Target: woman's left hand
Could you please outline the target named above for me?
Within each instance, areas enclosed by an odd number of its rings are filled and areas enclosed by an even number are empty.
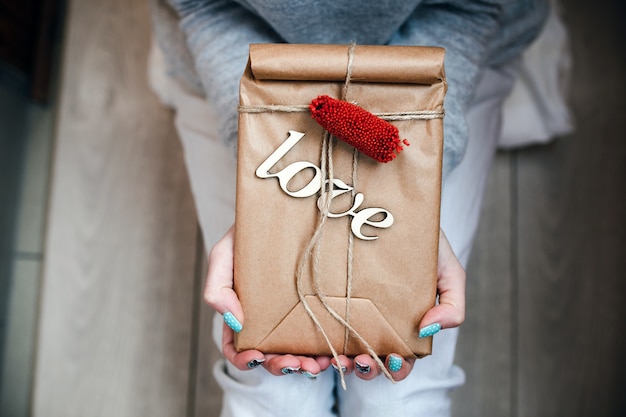
[[[464,270],[453,251],[444,232],[440,230],[437,280],[438,304],[427,311],[420,323],[420,330],[419,337],[430,337],[442,329],[458,327],[462,324],[465,318],[465,289],[466,275]],[[359,378],[366,380],[371,380],[382,373],[375,361],[367,354],[357,355],[353,360],[345,356],[340,356],[340,361],[348,373],[354,371]],[[414,363],[414,359],[405,359],[396,354],[386,356],[385,365],[395,380],[399,381],[407,377],[411,371]]]

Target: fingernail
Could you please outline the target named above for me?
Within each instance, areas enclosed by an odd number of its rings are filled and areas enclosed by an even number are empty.
[[[300,368],[286,367],[281,369],[282,374],[287,375],[293,374],[299,371]]]
[[[235,317],[232,313],[227,311],[223,314],[223,318],[225,322],[228,326],[230,328],[235,332],[238,333],[242,330],[242,325]]]
[[[305,376],[309,379],[314,380],[318,377],[319,374],[314,374],[308,371],[301,371],[301,374]]]
[[[261,365],[262,365],[265,360],[266,359],[254,359],[249,362],[248,362],[247,366],[249,369],[253,369]]]
[[[390,355],[389,358],[388,363],[388,367],[391,372],[397,372],[401,370],[403,365],[403,359],[394,355]]]
[[[339,367],[335,364],[333,363],[331,364],[334,370],[339,374]],[[344,374],[347,372],[347,368],[346,367],[342,365],[341,369]]]
[[[363,374],[367,374],[371,371],[371,367],[368,365],[364,365],[355,360],[355,368],[359,373]]]
[[[432,336],[441,330],[441,325],[438,323],[434,323],[420,329],[419,334],[419,338],[424,338]]]

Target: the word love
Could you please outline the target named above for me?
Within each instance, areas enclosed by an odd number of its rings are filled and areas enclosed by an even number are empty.
[[[274,174],[269,171],[282,158],[306,135],[296,131],[289,131],[289,136],[256,170],[257,177],[264,179],[277,178],[281,189],[287,194],[293,197],[300,198],[312,197],[322,189],[322,184],[326,185],[317,201],[318,208],[322,210],[324,200],[323,197],[333,199],[343,194],[352,192],[355,188],[334,177],[331,182],[327,177],[323,182],[320,168],[311,162],[307,161],[295,161]],[[339,213],[329,212],[327,217],[336,218],[347,216],[352,216],[351,225],[352,233],[357,237],[364,240],[374,240],[379,237],[364,235],[362,231],[363,226],[367,225],[377,228],[388,228],[392,225],[394,220],[392,215],[388,210],[381,208],[360,208],[366,197],[361,193],[355,193],[350,209]],[[288,186],[292,179],[299,173],[311,168],[314,172],[313,178],[307,184],[296,190],[290,190]]]

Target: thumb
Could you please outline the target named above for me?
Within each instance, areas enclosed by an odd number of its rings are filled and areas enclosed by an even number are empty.
[[[442,328],[449,328],[456,327],[463,323],[465,316],[465,291],[466,275],[464,270],[454,253],[443,231],[441,231],[440,235],[438,269],[438,276],[437,289],[439,298],[438,304],[429,310],[425,315],[420,323],[421,335],[428,336],[439,330],[437,327]]]
[[[233,288],[233,264],[234,242],[234,226],[232,226],[220,241],[217,242],[209,253],[208,270],[204,291],[204,299],[206,303],[218,312],[225,315],[225,319],[235,319],[231,328],[236,331],[243,325],[243,311],[239,300]]]

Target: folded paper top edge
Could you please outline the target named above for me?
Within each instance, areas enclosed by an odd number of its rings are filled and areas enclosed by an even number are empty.
[[[346,77],[349,45],[295,44],[250,44],[250,66],[253,77],[258,80],[315,81],[343,81]],[[413,46],[356,45],[354,51],[354,58],[351,75],[351,82],[424,84],[430,85],[444,81],[444,60],[445,50],[439,47]]]

